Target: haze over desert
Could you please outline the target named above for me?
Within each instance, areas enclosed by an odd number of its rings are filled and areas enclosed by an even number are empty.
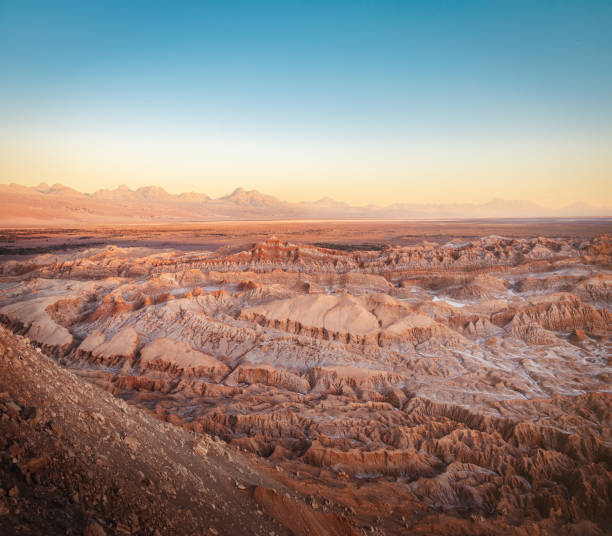
[[[153,536],[612,536],[612,40],[612,3],[598,0],[553,2],[409,1],[260,2],[0,0],[0,505],[0,535]]]
[[[578,202],[556,209],[547,208],[529,201],[496,199],[486,203],[437,204],[398,203],[384,207],[372,205],[358,207],[326,198],[313,202],[288,203],[254,190],[249,191],[239,188],[227,195],[214,199],[203,193],[192,192],[172,195],[161,187],[149,186],[133,190],[124,185],[112,190],[99,190],[91,194],[85,194],[57,183],[51,186],[42,183],[34,188],[13,184],[0,184],[0,222],[6,227],[36,227],[73,225],[84,226],[89,225],[140,224],[153,223],[264,220],[421,220],[499,218],[612,218],[612,207],[594,206]]]

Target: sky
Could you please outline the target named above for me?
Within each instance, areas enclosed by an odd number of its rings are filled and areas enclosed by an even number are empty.
[[[197,190],[218,198],[239,186],[271,194],[288,201],[308,201],[327,196],[354,204],[427,203],[481,203],[496,198],[531,200],[553,208],[579,201],[612,207],[612,1],[358,1],[117,1],[85,2],[0,0],[0,183],[61,183],[83,191],[128,186],[160,185],[172,193]]]

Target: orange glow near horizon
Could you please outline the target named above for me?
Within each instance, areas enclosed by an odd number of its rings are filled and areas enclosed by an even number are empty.
[[[490,140],[467,142],[409,140],[391,140],[382,144],[372,140],[338,142],[290,140],[226,141],[193,135],[152,135],[136,131],[117,133],[102,130],[73,132],[0,133],[0,181],[32,186],[42,182],[63,184],[84,192],[126,184],[132,189],[155,184],[172,193],[195,191],[219,198],[239,186],[254,189],[290,202],[311,201],[328,196],[354,205],[406,203],[446,204],[451,203],[483,203],[496,198],[528,200],[554,209],[576,202],[584,202],[598,206],[612,206],[612,154],[609,143],[589,140],[523,140],[503,143]]]

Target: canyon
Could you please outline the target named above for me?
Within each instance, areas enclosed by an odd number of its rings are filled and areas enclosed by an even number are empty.
[[[472,226],[471,236],[439,233],[445,226],[431,224],[432,231],[387,235],[387,226],[357,231],[344,241],[312,231],[324,224],[308,221],[290,237],[292,223],[280,227],[277,237],[263,230],[249,237],[206,236],[198,244],[182,238],[194,235],[191,229],[180,229],[181,239],[162,244],[91,237],[90,242],[40,251],[40,239],[8,254],[0,264],[0,313],[3,346],[18,354],[90,396],[93,388],[108,407],[127,407],[157,441],[167,432],[176,442],[213,445],[226,471],[241,470],[253,475],[243,486],[246,508],[261,510],[262,526],[245,524],[253,533],[336,534],[536,534],[609,535],[612,519],[612,238],[605,224],[602,234],[563,222],[569,233],[490,235]],[[200,532],[208,520],[195,520],[185,531]],[[227,527],[215,525],[220,534],[238,533],[229,520]],[[93,426],[105,436],[107,418]],[[149,533],[133,521],[132,533]],[[221,493],[229,505],[234,499],[226,488]],[[167,533],[180,533],[179,525],[167,526]],[[118,524],[108,523],[105,530],[116,533]]]

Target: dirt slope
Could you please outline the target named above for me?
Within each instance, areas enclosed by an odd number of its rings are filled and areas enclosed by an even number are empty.
[[[93,536],[104,534],[262,534],[290,534],[287,530],[264,513],[253,497],[256,486],[260,486],[261,495],[277,493],[266,488],[274,484],[253,469],[246,458],[217,442],[188,433],[170,424],[162,423],[78,378],[29,345],[25,340],[0,327],[0,534],[87,534]]]

